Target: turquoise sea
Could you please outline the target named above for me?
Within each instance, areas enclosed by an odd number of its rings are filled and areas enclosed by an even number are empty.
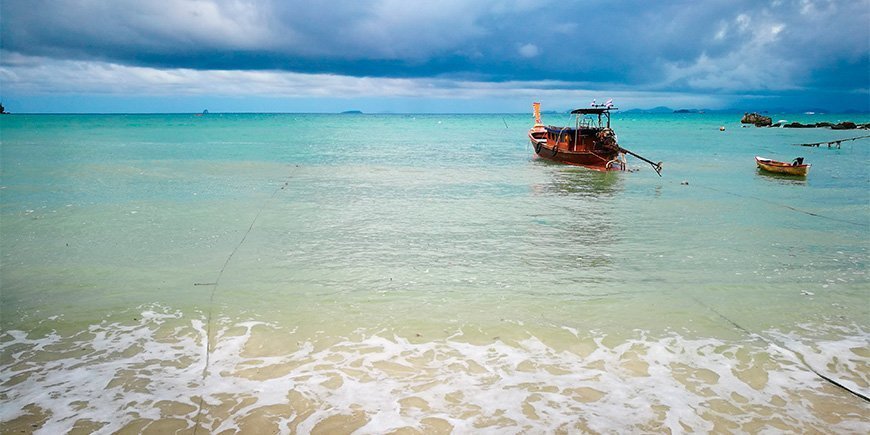
[[[870,425],[870,138],[843,143],[840,149],[798,147],[794,144],[863,136],[866,130],[741,128],[739,114],[617,114],[612,121],[622,146],[665,165],[661,178],[646,164],[629,157],[633,172],[604,173],[537,160],[527,138],[531,114],[458,115],[174,114],[170,115],[7,115],[0,119],[0,433],[78,433],[663,433],[708,432],[869,433]],[[800,155],[813,166],[806,180],[767,175],[755,169],[754,155],[789,161]],[[774,120],[870,122],[870,115],[774,114]],[[569,115],[544,114],[546,124],[565,125]]]

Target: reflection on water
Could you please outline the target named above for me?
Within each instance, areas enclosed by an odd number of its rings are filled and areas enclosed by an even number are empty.
[[[624,174],[614,171],[606,172],[592,170],[580,167],[545,162],[552,178],[549,183],[533,186],[535,192],[568,196],[608,197],[620,191]]]
[[[554,289],[564,290],[565,285],[600,283],[607,281],[614,263],[608,247],[617,244],[619,231],[614,223],[613,198],[622,188],[622,174],[613,172],[601,172],[579,167],[557,164],[546,164],[546,174],[549,178],[549,182],[532,185],[532,192],[537,196],[552,197],[547,212],[537,215],[532,223],[539,235],[533,243],[538,249],[525,260],[530,266],[544,268],[548,279],[538,279],[542,286],[552,285]]]
[[[799,185],[803,186],[807,185],[807,177],[796,176],[792,175],[773,173],[759,169],[756,172],[759,179],[777,183],[784,185]]]

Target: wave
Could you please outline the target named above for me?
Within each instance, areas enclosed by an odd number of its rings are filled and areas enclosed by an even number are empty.
[[[636,330],[629,339],[615,340],[605,334],[555,325],[545,334],[523,333],[524,338],[482,341],[461,331],[445,339],[427,340],[420,337],[402,337],[385,330],[358,330],[350,336],[334,336],[321,331],[302,334],[296,327],[249,320],[220,319],[210,356],[204,317],[201,313],[190,315],[160,305],[137,308],[132,322],[100,322],[67,336],[54,332],[38,337],[16,329],[0,334],[2,404],[0,419],[8,432],[20,427],[40,433],[63,433],[79,428],[93,432],[198,429],[214,433],[225,431],[292,433],[332,432],[381,433],[411,429],[425,433],[632,432],[757,432],[767,427],[786,432],[870,432],[864,403],[828,384],[798,361],[801,357],[859,390],[870,384],[869,335],[859,327],[830,331],[826,341],[810,337],[819,325],[807,325],[806,331],[769,331],[764,334],[798,351],[798,355],[750,335],[739,339],[687,338],[673,332],[656,336]]]

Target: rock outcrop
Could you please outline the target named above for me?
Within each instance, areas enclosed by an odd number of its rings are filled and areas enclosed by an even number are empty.
[[[793,122],[788,124],[783,125],[784,128],[816,128],[816,124],[802,124],[797,122]]]
[[[853,122],[849,121],[846,121],[830,126],[831,129],[838,130],[855,129],[860,127]],[[866,128],[867,124],[861,126],[862,128]]]
[[[772,118],[755,113],[745,113],[741,121],[742,124],[753,124],[758,127],[771,126],[772,124]]]

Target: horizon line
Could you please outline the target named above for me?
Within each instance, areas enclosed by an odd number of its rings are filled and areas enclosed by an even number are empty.
[[[523,112],[392,112],[388,111],[370,112],[352,110],[339,112],[329,111],[305,111],[295,112],[273,111],[256,111],[220,112],[214,111],[202,112],[107,112],[6,112],[0,115],[51,115],[202,115],[268,114],[277,115],[508,115],[531,114],[533,111]],[[750,110],[736,108],[720,109],[674,109],[662,106],[646,109],[635,108],[617,111],[613,114],[636,112],[653,112],[648,114],[694,114],[717,113],[771,113],[794,114],[870,114],[870,111],[863,111],[852,109],[841,111],[833,111],[818,109],[814,110],[784,109],[772,109]],[[542,111],[542,114],[569,114],[572,109],[552,110]]]

